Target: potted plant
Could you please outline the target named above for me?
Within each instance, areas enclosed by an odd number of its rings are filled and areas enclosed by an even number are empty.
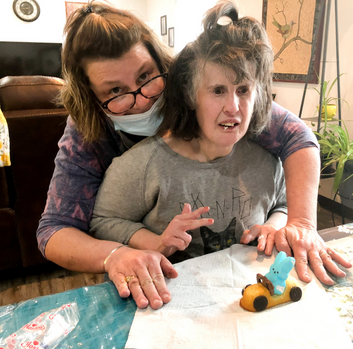
[[[350,140],[347,128],[342,120],[342,126],[331,124],[327,124],[321,133],[315,132],[316,135],[321,148],[321,154],[324,154],[325,159],[323,164],[324,168],[333,164],[336,164],[336,170],[334,174],[334,184],[333,188],[335,193],[338,191],[343,203],[347,206],[353,206],[352,196],[353,190],[353,140]],[[350,203],[346,201],[351,201]]]
[[[330,96],[331,91],[338,79],[337,76],[332,82],[328,81],[324,81],[323,83],[322,92],[322,96],[320,90],[316,88],[312,88],[319,94],[322,100],[321,118],[322,119],[320,120],[325,121],[325,126],[326,128],[326,123],[328,121],[332,121],[333,118],[336,114],[337,108],[336,104],[339,99],[338,97],[334,97]],[[348,105],[347,101],[341,98],[340,100],[344,102]],[[319,106],[317,106],[316,112],[319,112]],[[341,77],[344,74],[340,74]],[[321,87],[321,83],[319,81],[320,85]]]

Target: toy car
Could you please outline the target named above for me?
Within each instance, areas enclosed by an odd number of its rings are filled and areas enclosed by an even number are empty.
[[[271,281],[270,281],[264,276],[257,274],[257,284],[247,285],[242,291],[243,296],[240,301],[240,306],[246,310],[254,312],[258,312],[277,305],[291,301],[295,302],[300,300],[302,296],[302,291],[298,284],[297,280],[290,276],[287,277],[285,289],[283,293],[279,295],[274,295],[274,287]]]

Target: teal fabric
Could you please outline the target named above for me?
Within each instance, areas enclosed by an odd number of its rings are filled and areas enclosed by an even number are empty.
[[[105,282],[105,283],[93,286],[68,291],[52,295],[37,298],[9,306],[0,307],[0,338],[3,339],[10,335],[42,313],[57,308],[66,303],[75,302],[77,303],[80,315],[80,319],[76,327],[56,348],[98,348],[103,349],[110,348],[124,348],[134,316],[136,309],[136,305],[131,297],[124,299],[120,298],[116,289],[112,282]]]

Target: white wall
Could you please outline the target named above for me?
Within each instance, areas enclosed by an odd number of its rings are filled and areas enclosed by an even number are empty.
[[[0,41],[13,41],[36,42],[51,42],[58,43],[62,42],[62,34],[66,19],[65,6],[65,0],[38,0],[41,12],[39,18],[33,22],[25,22],[16,17],[12,8],[13,0],[1,0],[0,23]],[[139,16],[142,20],[146,20],[147,8],[147,4],[146,0],[110,0],[110,2],[120,8],[131,10],[134,14]],[[84,3],[84,0],[70,0],[73,2],[79,2]]]
[[[167,16],[167,29],[173,27],[174,27],[174,34],[176,37],[177,33],[175,26],[175,0],[147,0],[147,18],[146,22],[155,32],[166,45],[168,45],[168,29],[167,31],[167,35],[161,35],[160,20],[161,16]],[[175,48],[175,42],[174,46],[173,51]]]

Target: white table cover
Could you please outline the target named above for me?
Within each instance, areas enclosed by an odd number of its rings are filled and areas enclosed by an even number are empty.
[[[125,348],[152,349],[157,348],[179,349],[211,348],[254,349],[264,348],[279,349],[318,348],[323,349],[344,348],[353,348],[353,345],[324,289],[318,280],[311,274],[313,281],[308,284],[302,283],[303,295],[299,302],[292,302],[257,313],[247,312],[240,307],[241,290],[245,285],[256,282],[256,273],[266,274],[276,255],[269,257],[257,252],[256,248],[242,245],[234,245],[229,249],[185,261],[174,265],[179,273],[178,278],[166,281],[172,296],[172,301],[158,310],[153,310],[149,307],[143,310],[137,309]],[[298,278],[296,271],[292,270],[291,275]]]

